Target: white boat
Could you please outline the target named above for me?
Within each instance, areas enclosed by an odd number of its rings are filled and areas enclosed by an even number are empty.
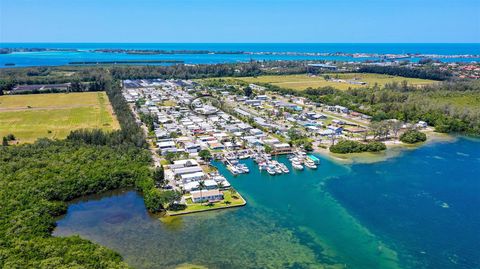
[[[281,163],[283,164],[280,164],[280,167],[283,173],[289,173],[290,172],[288,168],[287,168],[285,164]]]
[[[316,167],[315,163],[311,162],[305,162],[305,166],[311,169],[317,169],[317,165]]]
[[[228,164],[227,169],[233,173],[231,174],[237,175],[239,173],[238,169],[234,166],[233,165],[229,165]]]
[[[259,166],[259,170],[266,170],[267,166],[268,165],[264,162],[261,162],[257,165]]]
[[[282,174],[283,172],[281,168],[282,167],[277,166],[276,165],[274,169],[277,174]]]
[[[269,174],[271,175],[275,175],[277,173],[274,171],[275,170],[269,167],[266,168],[268,169],[266,169]]]
[[[301,170],[305,169],[304,168],[301,164],[297,163],[293,163],[292,165],[294,169]]]
[[[238,169],[245,173],[249,173],[249,168],[244,164],[238,164],[237,166],[237,170]]]

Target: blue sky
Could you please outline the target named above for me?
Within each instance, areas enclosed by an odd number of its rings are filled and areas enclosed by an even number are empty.
[[[255,0],[69,0],[0,0],[0,42],[191,42],[195,43],[210,42],[348,42],[356,43],[397,42],[445,42],[449,43],[480,42],[480,1],[475,0]]]

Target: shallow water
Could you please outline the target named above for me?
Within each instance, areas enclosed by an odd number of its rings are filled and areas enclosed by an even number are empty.
[[[246,162],[251,169],[251,174],[234,177],[221,165],[217,166],[249,203],[245,207],[162,219],[147,214],[140,195],[133,191],[114,192],[100,197],[88,197],[71,204],[66,216],[58,221],[54,236],[77,234],[114,249],[123,255],[126,261],[137,268],[172,268],[183,263],[192,263],[214,268],[474,268],[480,267],[479,242],[480,217],[477,209],[480,205],[480,142],[460,138],[457,142],[431,144],[416,150],[404,152],[400,156],[380,163],[368,164],[340,165],[323,158],[319,170],[292,171],[289,175],[273,176],[260,172],[251,160]],[[286,158],[280,158],[285,164]]]
[[[334,53],[338,52],[351,53],[394,53],[398,54],[409,53],[416,53],[446,55],[460,55],[467,54],[480,55],[480,46],[474,43],[458,44],[436,44],[432,43],[420,44],[410,43],[389,44],[362,43],[358,44],[350,43],[309,43],[305,44],[299,43],[181,43],[0,43],[0,48],[54,48],[75,49],[79,51],[64,51],[26,52],[7,54],[0,54],[0,68],[9,67],[4,64],[13,63],[15,67],[36,66],[51,66],[66,65],[70,62],[79,61],[110,61],[133,60],[174,60],[183,61],[188,64],[207,64],[224,63],[247,62],[251,60],[267,61],[276,60],[316,60],[361,62],[369,60],[380,60],[373,57],[358,58],[346,56],[315,56],[293,55],[260,55],[238,54],[183,54],[161,55],[140,55],[116,53],[97,53],[90,51],[96,49],[130,49],[153,50],[197,50],[220,51],[271,52],[301,52]],[[438,59],[444,62],[480,62],[480,57],[468,57],[466,58],[444,58]],[[412,58],[411,61],[416,62],[421,58]]]

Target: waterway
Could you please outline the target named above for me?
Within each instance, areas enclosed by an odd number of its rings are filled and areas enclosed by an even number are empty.
[[[400,43],[396,44],[368,43],[359,44],[349,43],[323,43],[319,44],[311,43],[304,44],[300,43],[176,43],[0,43],[0,48],[39,48],[62,49],[74,49],[78,51],[54,51],[32,52],[22,52],[7,54],[0,54],[0,68],[9,67],[4,64],[15,64],[14,67],[38,66],[53,66],[66,65],[70,62],[83,61],[93,62],[112,61],[134,61],[167,60],[183,61],[187,64],[207,64],[245,62],[252,60],[264,61],[279,60],[316,60],[360,62],[370,60],[379,60],[379,58],[372,57],[326,56],[294,55],[234,54],[179,54],[157,55],[136,55],[120,53],[93,52],[97,49],[160,50],[186,50],[229,51],[240,51],[257,53],[262,52],[268,52],[319,53],[364,53],[397,54],[409,53],[416,54],[457,55],[480,55],[480,44],[473,43],[467,44],[418,44]],[[444,58],[438,59],[444,62],[480,62],[480,58],[476,57],[466,58]],[[415,63],[420,58],[410,58]]]
[[[248,202],[246,207],[160,219],[147,213],[141,195],[133,191],[118,191],[99,196],[86,197],[71,203],[65,216],[58,220],[54,236],[67,236],[75,234],[119,251],[128,263],[137,268],[174,268],[180,264],[189,263],[214,268],[403,268],[467,269],[480,267],[480,162],[480,141],[464,138],[429,144],[414,150],[404,152],[383,162],[369,163],[339,164],[321,157],[321,164],[317,170],[291,171],[289,175],[272,176],[260,171],[252,161],[246,161],[251,174],[234,177],[220,164],[216,165]],[[288,163],[284,157],[278,160]]]

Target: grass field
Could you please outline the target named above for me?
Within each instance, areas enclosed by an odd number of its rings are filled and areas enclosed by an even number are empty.
[[[322,76],[311,77],[306,75],[279,75],[277,76],[269,76],[249,77],[237,78],[240,80],[250,83],[267,83],[281,87],[297,90],[303,90],[310,87],[315,88],[329,86],[342,90],[350,88],[366,87],[365,86],[352,84],[345,82],[340,82],[328,81]],[[407,81],[411,85],[425,85],[435,82],[430,80],[402,77],[378,74],[358,73],[336,73],[334,74],[324,74],[329,76],[332,78],[344,80],[353,80],[366,82],[368,86],[373,86],[376,82],[380,87],[387,83]]]
[[[111,106],[105,92],[89,92],[85,93],[67,93],[19,95],[0,96],[0,138],[10,133],[15,135],[19,143],[29,143],[33,142],[38,138],[44,137],[61,139],[66,137],[73,130],[83,128],[99,128],[105,130],[113,130],[119,128],[119,124],[113,113]]]

